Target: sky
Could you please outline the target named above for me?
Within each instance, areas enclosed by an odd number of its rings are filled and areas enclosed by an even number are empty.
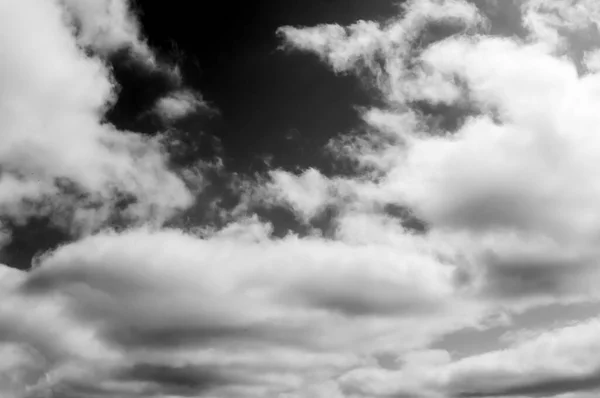
[[[597,164],[600,154],[600,6],[595,0],[354,0],[227,2],[202,12],[193,1],[149,2],[125,0],[0,0],[0,315],[0,396],[10,398],[184,398],[403,398],[532,397],[592,398],[600,391],[600,173]]]

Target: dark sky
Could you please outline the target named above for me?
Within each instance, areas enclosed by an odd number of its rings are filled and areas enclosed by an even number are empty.
[[[273,165],[288,168],[305,167],[317,162],[315,150],[322,147],[332,136],[356,126],[358,121],[353,105],[366,105],[369,98],[354,77],[337,77],[314,56],[278,50],[281,42],[276,33],[277,28],[286,25],[301,25],[310,26],[322,23],[348,24],[361,19],[384,20],[398,12],[394,0],[342,0],[201,2],[174,0],[166,8],[162,2],[138,1],[144,31],[151,45],[167,56],[177,59],[182,68],[186,83],[199,90],[221,113],[215,117],[197,116],[181,123],[180,128],[191,134],[202,132],[216,136],[221,140],[228,167],[241,171],[257,165],[255,156],[273,155]],[[150,93],[138,73],[123,73],[117,78],[123,86],[122,99],[117,105],[116,111],[121,113],[121,118],[112,118],[118,123],[130,123],[138,119],[131,117],[146,106],[153,95],[157,97],[156,83],[152,85],[154,92]],[[126,126],[140,129],[139,124]]]
[[[150,44],[166,62],[177,63],[181,68],[185,86],[198,90],[219,114],[200,113],[190,116],[171,126],[185,143],[186,150],[173,160],[186,166],[199,159],[223,158],[227,172],[248,175],[266,170],[264,158],[271,158],[270,167],[298,171],[311,167],[318,167],[326,174],[344,172],[333,167],[322,149],[329,139],[341,133],[346,133],[361,124],[355,106],[367,105],[373,99],[353,76],[337,76],[313,55],[280,50],[281,42],[275,31],[282,26],[312,26],[323,23],[350,24],[360,19],[383,21],[399,13],[396,0],[324,0],[211,2],[171,0],[166,8],[164,2],[138,0],[136,4],[143,31]],[[166,76],[136,64],[132,57],[124,52],[108,60],[120,89],[117,104],[106,114],[106,119],[120,128],[153,135],[169,127],[147,112],[157,100],[173,90],[173,84]],[[70,236],[45,217],[34,217],[20,224],[9,223],[14,239],[0,251],[0,262],[26,269],[30,267],[32,257],[69,240]],[[224,181],[216,179],[191,208],[176,221],[196,225],[208,222],[204,208],[214,195],[227,196],[221,188]],[[268,218],[274,223],[275,235],[284,235],[290,228],[300,233],[304,227],[296,222],[292,213],[281,208],[268,210]],[[327,224],[326,220],[315,220],[316,226]]]

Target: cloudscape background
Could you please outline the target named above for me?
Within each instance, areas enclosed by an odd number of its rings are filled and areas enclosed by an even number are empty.
[[[149,2],[122,0],[0,0],[0,317],[0,396],[9,398],[184,397],[338,398],[595,397],[600,389],[600,65],[600,5],[594,0],[353,0],[225,2],[209,10],[196,2]]]

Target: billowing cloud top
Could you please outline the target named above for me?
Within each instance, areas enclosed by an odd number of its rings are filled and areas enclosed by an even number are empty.
[[[298,173],[276,168],[257,178],[231,177],[225,185],[242,199],[229,215],[217,203],[205,207],[222,223],[178,228],[172,218],[191,206],[206,186],[204,174],[219,168],[206,164],[177,170],[169,157],[168,135],[153,137],[119,129],[104,120],[119,91],[106,58],[124,50],[144,67],[165,72],[177,87],[147,110],[170,122],[208,108],[200,94],[185,86],[176,66],[162,64],[144,38],[140,24],[127,0],[0,0],[0,139],[0,216],[15,223],[42,214],[70,233],[74,241],[41,255],[27,273],[0,265],[0,395],[10,397],[368,397],[583,397],[600,387],[600,318],[525,333],[507,346],[457,356],[448,336],[481,331],[543,307],[592,305],[600,298],[597,240],[600,235],[600,140],[595,129],[600,125],[599,8],[594,1],[531,0],[520,2],[441,0],[408,0],[388,22],[360,21],[347,26],[280,27],[281,48],[315,56],[336,73],[353,75],[377,96],[378,107],[360,109],[363,124],[326,145],[332,161],[350,162],[353,172],[335,176],[313,167]],[[303,231],[277,235],[267,215],[277,207],[292,211]],[[522,35],[504,36],[496,27],[502,6],[520,13]],[[111,229],[115,215],[125,220],[118,231]],[[9,228],[2,243],[11,242]]]

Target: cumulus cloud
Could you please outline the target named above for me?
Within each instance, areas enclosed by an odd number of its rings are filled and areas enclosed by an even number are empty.
[[[103,121],[104,113],[115,102],[115,88],[109,68],[99,57],[86,55],[78,41],[82,36],[74,36],[73,28],[60,2],[27,0],[16,6],[11,2],[2,2],[2,40],[0,44],[5,58],[0,73],[3,89],[0,95],[0,113],[3,148],[0,154],[2,177],[0,184],[1,212],[17,218],[38,212],[52,212],[72,201],[66,208],[77,209],[76,218],[85,229],[98,224],[117,208],[118,195],[129,197],[134,204],[128,207],[129,216],[135,219],[166,218],[176,209],[190,205],[191,198],[183,182],[168,168],[166,154],[157,141],[131,132],[119,131]],[[109,30],[93,26],[96,14],[85,14],[80,21],[80,34],[86,35],[87,29],[100,29],[101,34],[112,35]],[[99,44],[91,39],[97,36],[90,34],[87,44],[115,50],[121,39],[108,40]],[[89,12],[83,3],[70,4],[83,13]],[[115,7],[124,12],[116,2],[106,2],[105,7]],[[113,26],[110,18],[101,23]],[[100,7],[102,2],[88,2]],[[44,202],[39,207],[27,205]]]
[[[530,30],[530,35],[534,40],[538,40],[558,51],[568,52],[570,48],[576,48],[588,45],[598,39],[598,28],[600,21],[600,8],[596,2],[589,0],[580,1],[536,0],[530,0],[522,3],[524,25]],[[583,40],[578,34],[592,35],[588,40]],[[579,38],[575,43],[572,38]]]
[[[206,388],[212,389],[259,386],[263,391],[282,392],[306,384],[321,382],[364,361],[370,352],[396,350],[400,352],[425,345],[435,336],[460,327],[471,320],[460,313],[476,313],[483,309],[453,297],[452,267],[442,267],[415,245],[412,255],[375,244],[358,246],[315,238],[307,240],[291,236],[277,242],[267,238],[247,240],[228,234],[202,239],[176,231],[137,230],[119,234],[96,235],[56,250],[41,261],[40,265],[27,274],[18,274],[8,295],[12,301],[0,318],[7,341],[34,346],[54,361],[47,366],[45,387],[58,391],[75,387],[79,378],[68,365],[80,363],[104,370],[117,385],[132,372],[144,383],[140,395],[153,383],[161,386],[161,393],[166,394],[173,382],[165,379],[172,373],[172,380],[188,380],[179,386],[199,394]],[[160,379],[149,376],[160,369],[165,369]],[[34,309],[35,303],[42,301],[47,308]],[[29,314],[21,318],[16,317],[17,312]],[[123,371],[131,366],[139,371]],[[39,329],[43,321],[48,327]]]
[[[501,38],[488,34],[492,21],[474,4],[457,0],[408,1],[400,10],[401,15],[384,23],[363,20],[349,26],[283,27],[279,30],[285,47],[315,54],[335,72],[354,74],[379,94],[383,106],[361,109],[364,131],[334,139],[327,147],[332,155],[354,160],[356,175],[328,176],[314,167],[298,174],[273,169],[255,185],[240,218],[220,228],[162,229],[162,221],[191,203],[191,194],[180,175],[169,169],[167,156],[159,141],[117,130],[101,120],[116,96],[110,72],[98,55],[86,55],[83,46],[101,55],[124,48],[150,54],[127,2],[86,2],[22,0],[18,6],[0,2],[1,49],[8,55],[0,68],[0,128],[4,145],[1,152],[0,208],[11,217],[25,217],[40,209],[23,203],[50,198],[50,204],[74,206],[86,222],[99,226],[120,205],[131,218],[154,225],[91,233],[40,257],[29,273],[0,268],[0,368],[7,394],[32,397],[49,391],[64,397],[96,396],[339,397],[556,396],[598,388],[597,319],[522,340],[507,348],[456,359],[450,350],[430,348],[435,340],[460,329],[485,326],[486,317],[525,310],[535,305],[598,300],[599,180],[596,164],[600,151],[596,134],[599,80],[593,55],[560,50],[575,37],[564,32],[582,30],[593,21],[594,9],[588,15],[552,9],[558,2],[533,0],[523,4],[522,19],[529,36]],[[305,225],[333,207],[332,233],[274,236],[272,224],[251,212],[259,207],[286,206]],[[154,109],[166,119],[180,118],[201,105],[199,96],[183,89],[159,101]],[[66,201],[64,191],[87,194],[89,207]],[[133,204],[117,204],[124,194]]]
[[[67,0],[59,0],[72,20],[73,26],[76,30],[78,42],[84,46],[106,55],[122,49],[129,49],[139,56],[143,57],[146,62],[155,63],[154,56],[143,38],[140,25],[132,9],[132,2],[128,0],[104,0],[100,1],[88,0],[81,1]]]
[[[285,27],[280,30],[286,47],[316,54],[336,72],[357,74],[369,88],[377,88],[389,107],[368,109],[362,113],[366,127],[362,136],[334,140],[329,149],[357,161],[358,178],[334,177],[304,173],[279,172],[274,180],[292,187],[304,187],[304,201],[298,196],[273,196],[302,215],[310,202],[311,218],[333,205],[338,207],[336,238],[363,241],[387,240],[391,236],[376,233],[390,226],[390,215],[382,210],[391,205],[408,209],[428,227],[425,240],[436,257],[456,265],[455,281],[463,293],[517,311],[543,303],[597,300],[598,258],[595,241],[599,230],[596,159],[597,91],[594,42],[578,42],[579,34],[595,24],[596,5],[579,2],[571,9],[564,2],[540,1],[525,2],[522,8],[523,26],[531,33],[525,37],[493,37],[486,33],[490,22],[472,5],[461,2],[406,2],[403,18],[384,24],[362,21],[350,26]],[[480,387],[456,393],[461,396],[554,395],[597,388],[595,364],[581,374],[572,374],[563,367],[535,381],[539,370],[512,369],[510,378],[495,373],[481,382]],[[438,373],[425,383],[396,371],[366,370],[345,393],[369,396],[438,396],[446,385]],[[423,101],[431,109],[441,105],[459,110],[441,117],[457,117],[456,122],[432,127],[430,117],[422,108]],[[439,23],[456,26],[437,37],[418,35]],[[478,381],[477,364],[464,373]],[[491,354],[490,363],[496,364],[502,355]],[[371,170],[366,179],[360,172],[365,167]],[[402,227],[394,227],[397,234],[405,237]],[[430,7],[444,12],[419,12]],[[582,346],[591,348],[595,342],[585,341]]]
[[[441,237],[452,246],[450,257],[465,266],[465,280],[488,287],[486,293],[506,298],[545,296],[563,299],[583,293],[595,296],[594,289],[585,282],[597,278],[595,240],[598,229],[595,160],[596,90],[597,75],[591,71],[581,76],[575,61],[558,54],[537,36],[526,39],[494,37],[486,34],[489,23],[473,5],[461,2],[408,2],[404,7],[404,17],[384,25],[362,22],[345,29],[336,25],[324,25],[314,28],[285,28],[281,30],[288,46],[317,54],[335,70],[371,74],[378,78],[365,84],[378,87],[391,109],[371,109],[363,113],[363,120],[370,126],[358,141],[337,141],[333,148],[378,172],[375,181],[330,179],[328,185],[314,176],[312,181],[320,181],[320,192],[332,192],[320,201],[322,206],[337,198],[339,190],[330,189],[343,185],[361,209],[376,208],[391,204],[407,208],[429,226],[431,240]],[[466,102],[473,114],[465,114],[454,130],[431,129],[427,116],[419,107],[419,101],[435,106],[441,102],[450,107],[464,108]],[[411,40],[416,33],[441,22],[476,29],[472,31],[449,31],[427,43]],[[583,28],[589,21],[566,11],[560,22],[573,29]],[[557,5],[552,2],[531,2],[522,8],[525,26],[532,11]],[[436,92],[419,89],[416,97],[413,88],[425,86],[435,80]],[[288,172],[287,181],[306,179]],[[452,95],[440,96],[442,87],[448,87]],[[557,34],[562,34],[559,26],[552,25]],[[306,195],[315,202],[318,195]],[[389,134],[391,125],[397,135]]]

